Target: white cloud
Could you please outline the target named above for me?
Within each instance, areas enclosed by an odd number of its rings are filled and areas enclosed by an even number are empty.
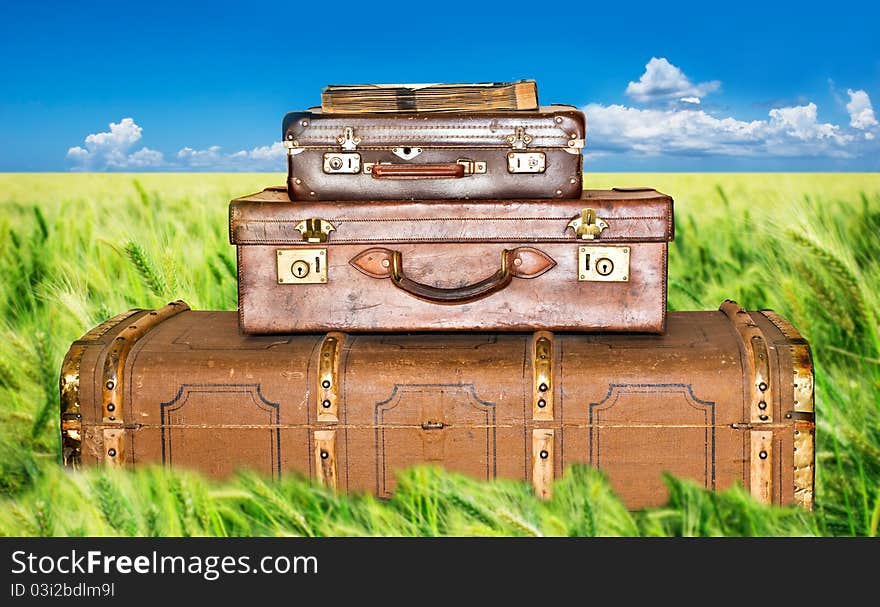
[[[158,168],[166,164],[162,152],[145,147],[127,155],[125,168]]]
[[[645,71],[641,76],[638,82],[629,82],[625,93],[637,102],[646,103],[683,101],[687,103],[699,103],[702,97],[719,89],[721,84],[718,80],[695,84],[684,74],[680,68],[672,64],[665,58],[652,57],[645,67]]]
[[[242,150],[228,154],[223,153],[221,146],[212,146],[206,149],[196,149],[185,147],[178,151],[177,158],[185,167],[205,170],[228,171],[282,171],[285,148],[281,142],[276,142],[269,146],[258,146],[248,151]]]
[[[849,145],[855,137],[842,131],[839,126],[818,121],[816,104],[810,103],[806,105],[771,109],[766,120],[743,121],[732,117],[716,117],[700,109],[644,109],[615,105],[590,104],[583,109],[592,128],[587,152],[633,152],[646,156],[669,155],[714,155],[748,157],[761,156],[793,157],[798,156],[820,156],[849,157],[853,155]]]
[[[856,129],[866,131],[874,128],[878,126],[878,122],[875,116],[871,101],[866,91],[848,89],[847,92],[851,100],[845,105],[850,117],[850,126]],[[870,140],[874,138],[873,133],[866,132],[864,135],[866,139]]]
[[[142,128],[129,117],[109,125],[109,131],[86,135],[84,147],[74,146],[68,149],[67,157],[75,170],[110,170],[156,168],[165,165],[162,153],[145,147],[131,153],[128,152],[142,137]]]
[[[166,161],[162,152],[144,146],[134,151],[130,151],[142,138],[144,130],[129,117],[109,125],[109,131],[90,134],[85,137],[83,145],[70,147],[67,152],[67,158],[73,170],[86,171],[170,169],[177,170],[234,171],[283,171],[285,148],[281,142],[226,154],[220,146],[211,146],[205,149],[197,149],[187,146],[180,149],[173,161]]]

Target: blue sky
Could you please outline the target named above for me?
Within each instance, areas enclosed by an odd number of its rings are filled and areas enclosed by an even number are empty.
[[[587,171],[716,171],[721,170],[880,171],[880,127],[873,103],[880,99],[880,2],[815,5],[802,2],[530,2],[257,2],[61,2],[5,3],[0,31],[0,171],[139,170],[285,170],[278,142],[283,113],[319,104],[321,87],[330,83],[391,82],[465,82],[535,78],[542,103],[570,103],[583,109],[588,116]]]

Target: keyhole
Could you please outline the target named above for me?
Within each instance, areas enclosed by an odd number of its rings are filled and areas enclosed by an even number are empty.
[[[608,276],[613,270],[613,262],[607,258],[603,258],[598,260],[596,264],[596,272],[602,276]]]
[[[310,270],[309,264],[305,261],[301,260],[297,260],[292,264],[291,269],[292,274],[296,277],[301,279],[307,276]]]

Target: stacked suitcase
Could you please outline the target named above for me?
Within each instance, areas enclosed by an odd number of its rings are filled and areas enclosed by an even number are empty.
[[[666,471],[714,489],[741,483],[760,501],[811,506],[813,486],[813,377],[809,346],[785,319],[770,311],[749,312],[728,301],[717,312],[666,312],[666,260],[673,233],[672,198],[651,189],[582,190],[583,115],[571,106],[553,105],[530,110],[356,113],[295,112],[284,117],[283,135],[288,151],[288,183],[230,202],[229,236],[238,253],[239,311],[198,313],[179,301],[158,310],[133,310],[101,324],[72,345],[61,372],[62,437],[66,464],[159,464],[194,468],[221,477],[246,466],[274,476],[296,471],[336,489],[390,495],[398,470],[420,463],[436,464],[486,480],[499,477],[529,480],[541,496],[550,496],[552,481],[574,462],[601,468],[631,508],[661,504],[666,498],[662,475]]]

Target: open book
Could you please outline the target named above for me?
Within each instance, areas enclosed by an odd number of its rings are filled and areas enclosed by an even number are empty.
[[[460,84],[376,84],[354,85],[329,85],[322,90],[322,111],[327,113],[415,112],[513,110],[534,110],[538,108],[537,87],[534,80],[520,80],[513,82],[495,82]]]

